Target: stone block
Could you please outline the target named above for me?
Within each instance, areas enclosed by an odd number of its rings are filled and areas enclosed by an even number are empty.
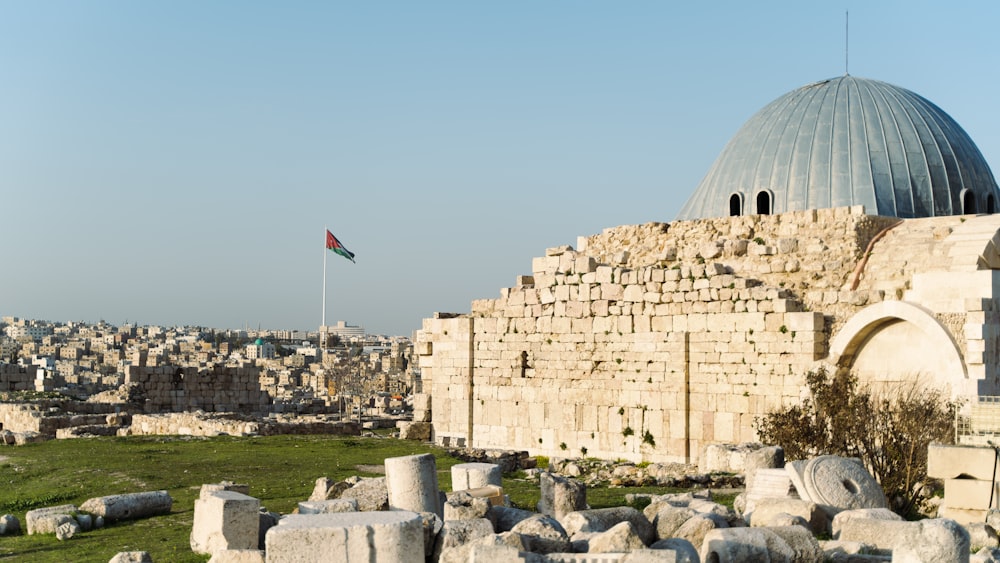
[[[445,521],[436,541],[431,559],[433,561],[439,560],[443,551],[470,543],[475,540],[494,535],[494,530],[491,523],[488,519],[459,520]]]
[[[126,552],[119,552],[108,561],[108,563],[153,563],[153,559],[149,553],[145,551],[130,551]],[[219,563],[214,558],[210,560],[215,563]]]
[[[216,553],[210,558],[208,563],[265,563],[265,552],[261,550],[224,550]]]
[[[166,490],[105,496],[88,499],[80,507],[81,511],[101,516],[108,522],[143,518],[170,513],[173,501]]]
[[[785,514],[804,519],[813,534],[826,534],[830,528],[830,521],[825,511],[813,502],[799,499],[785,498],[763,498],[747,504],[749,512],[751,503],[753,507],[749,522],[752,527],[772,527],[776,517],[780,514]]]
[[[932,444],[928,448],[928,456],[927,471],[928,477],[940,479],[952,479],[965,476],[980,480],[991,480],[995,459],[995,451],[992,447]]]
[[[511,530],[522,537],[527,550],[542,554],[555,553],[569,551],[571,547],[569,535],[560,523],[552,517],[541,515],[534,515],[517,523]]]
[[[586,508],[586,488],[582,482],[556,475],[548,472],[539,474],[540,484],[540,499],[537,506],[538,512],[560,520],[566,514]]]
[[[258,499],[243,494],[230,491],[217,491],[213,492],[203,492],[200,498],[195,500],[194,518],[190,540],[191,547],[194,552],[202,554],[213,554],[217,551],[232,549],[255,549],[259,548],[260,504]]]
[[[646,543],[640,538],[632,523],[627,520],[616,524],[607,530],[589,538],[588,553],[614,553],[629,552],[646,547]]]
[[[425,559],[423,523],[420,515],[409,511],[388,511],[309,515],[290,515],[282,518],[278,525],[268,531],[266,537],[267,563],[304,563],[334,561],[346,563],[369,563],[374,560],[383,563],[423,563]]]
[[[68,504],[36,509],[27,511],[25,517],[27,535],[55,533],[57,527],[68,519],[73,519],[72,514],[76,513],[79,509],[74,505]]]
[[[725,528],[712,530],[706,534],[700,549],[701,561],[710,561],[720,563],[743,563],[751,561],[798,561],[796,554],[786,541],[768,528]]]
[[[991,481],[972,479],[944,479],[944,507],[962,509],[983,510],[1000,508],[1000,484],[995,484]],[[989,505],[991,497],[993,504]]]
[[[496,464],[484,463],[463,463],[454,465],[451,469],[452,487],[453,491],[472,489],[491,485],[502,486],[502,475],[500,466]]]
[[[353,512],[359,511],[356,499],[327,499],[329,500],[307,501],[299,502],[297,506],[299,514],[321,514],[330,513]]]
[[[638,535],[646,545],[656,540],[656,532],[652,525],[643,513],[631,507],[623,506],[599,509],[581,510],[569,513],[558,519],[570,537],[574,536],[578,532],[603,532],[622,522],[630,522]]]

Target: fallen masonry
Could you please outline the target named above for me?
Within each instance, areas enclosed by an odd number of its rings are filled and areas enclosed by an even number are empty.
[[[435,458],[426,454],[385,459],[386,478],[350,478],[338,484],[321,476],[310,500],[303,500],[294,514],[282,515],[266,512],[247,484],[221,483],[203,485],[194,509],[190,548],[217,561],[288,562],[332,561],[356,562],[459,563],[482,561],[520,561],[542,563],[685,562],[827,561],[876,562],[885,561],[982,563],[1000,560],[1000,539],[991,523],[962,523],[944,517],[908,522],[887,509],[883,491],[856,459],[825,456],[785,464],[779,447],[744,446],[748,453],[732,463],[754,471],[755,495],[746,489],[734,502],[737,511],[714,501],[709,488],[674,494],[629,495],[630,506],[590,509],[583,481],[551,471],[594,462],[586,460],[555,460],[548,470],[531,469],[524,473],[539,480],[541,496],[537,512],[512,507],[504,494],[498,465],[476,462],[455,465],[457,491],[439,491]],[[114,519],[149,517],[170,511],[171,501],[163,490],[92,498],[80,506],[62,505],[32,510],[25,515],[28,534],[52,534],[63,541]],[[945,459],[932,453],[934,471],[949,473],[962,464],[960,459]],[[122,552],[111,561],[150,561],[148,552]],[[21,524],[10,514],[0,517],[6,533],[15,533]],[[780,473],[787,477],[786,486],[758,487]],[[627,464],[606,471],[610,478],[632,471]],[[995,523],[1000,513],[989,512]]]

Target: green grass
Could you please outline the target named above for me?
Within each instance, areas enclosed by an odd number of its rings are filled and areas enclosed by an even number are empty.
[[[26,510],[66,503],[79,505],[91,497],[166,489],[174,500],[170,515],[108,525],[102,529],[84,532],[62,543],[52,535],[21,535],[0,537],[0,561],[28,560],[42,562],[105,562],[120,551],[149,551],[154,561],[203,562],[210,559],[190,551],[189,537],[193,520],[193,506],[202,484],[228,481],[249,484],[251,493],[266,509],[284,514],[292,512],[298,502],[308,499],[318,477],[342,480],[352,475],[373,476],[377,473],[359,471],[358,466],[382,464],[384,458],[433,452],[437,461],[439,485],[444,490],[451,490],[450,467],[463,461],[449,456],[445,450],[422,443],[385,438],[310,436],[243,437],[239,438],[139,437],[60,440],[0,449],[0,489],[0,514],[15,513],[24,528]],[[534,510],[539,497],[538,482],[523,478],[523,472],[503,477],[505,490],[517,507]],[[588,489],[588,503],[594,508],[624,505],[626,493],[661,493],[681,491],[663,487]]]

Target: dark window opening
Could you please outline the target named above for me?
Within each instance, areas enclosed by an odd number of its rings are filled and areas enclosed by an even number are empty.
[[[963,214],[976,214],[976,209],[974,195],[972,191],[965,191],[962,197]]]
[[[756,213],[762,215],[769,215],[771,211],[770,193],[763,191],[757,194],[756,199]]]
[[[986,200],[986,213],[992,214],[996,212],[995,207],[995,202],[993,194],[988,194]]]
[[[729,201],[729,216],[742,216],[742,199],[740,194],[732,194]]]

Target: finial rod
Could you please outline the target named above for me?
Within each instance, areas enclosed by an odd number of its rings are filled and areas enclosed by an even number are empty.
[[[845,9],[845,76],[849,74],[849,11]]]

